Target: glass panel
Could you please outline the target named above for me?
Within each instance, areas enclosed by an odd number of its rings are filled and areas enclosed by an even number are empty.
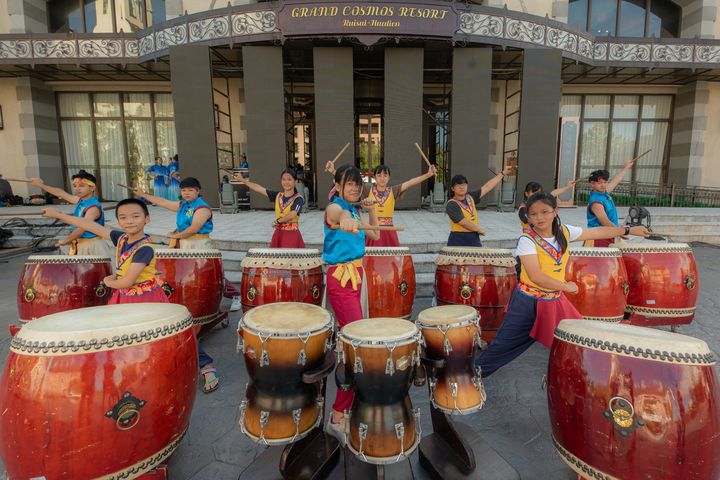
[[[89,95],[85,93],[60,93],[58,96],[58,102],[61,117],[90,117],[91,115]]]
[[[126,117],[151,117],[150,106],[150,94],[136,93],[125,93],[123,96],[123,106]]]
[[[634,157],[637,126],[637,122],[614,122],[612,126],[612,134],[610,148],[610,155],[609,170],[614,174],[616,170],[624,166],[626,161]],[[626,174],[625,180],[630,180],[630,176]]]
[[[579,95],[563,95],[561,100],[560,113],[560,117],[572,117],[570,116],[579,117],[581,112],[582,97]]]
[[[174,126],[174,121],[156,121],[157,149],[158,154],[166,160],[170,157],[174,156],[177,152],[176,132]]]
[[[618,32],[618,36],[644,37],[645,29],[646,9],[645,11],[646,0],[620,0],[620,14]]]
[[[127,181],[126,170],[124,166],[122,167],[111,167],[101,168],[101,187],[103,200],[114,200],[118,201],[128,197],[130,195],[126,188],[118,186],[118,183],[125,184]]]
[[[643,97],[642,119],[670,119],[672,97],[667,95],[660,96],[649,95]]]
[[[174,117],[174,108],[172,98],[172,94],[154,94],[154,105],[155,113],[154,113],[156,117]]]
[[[93,95],[94,113],[95,117],[121,117],[120,107],[119,94],[115,93],[97,93]]]
[[[587,4],[588,0],[569,0],[568,11],[568,25],[573,28],[584,31],[587,31]]]
[[[637,167],[636,172],[636,182],[643,183],[660,184],[661,180],[662,172],[662,168],[654,167]]]
[[[605,119],[609,118],[610,108],[610,95],[589,95],[585,97],[585,103],[584,118],[601,119]]]
[[[94,156],[92,129],[92,125],[90,120],[62,120],[61,125],[66,163],[69,169],[77,168],[94,167],[95,163]]]
[[[115,0],[116,27],[118,32],[122,31],[127,33],[130,32],[136,32],[144,28],[143,15],[143,6],[144,0]]]
[[[81,8],[81,4],[79,0],[55,0],[47,3],[49,21],[50,33],[83,32]]]
[[[597,122],[587,121],[583,123],[582,134],[582,148],[580,164],[580,172],[579,176],[588,176],[594,170],[605,168],[608,128],[608,122]]]
[[[103,120],[96,122],[96,137],[99,161],[101,173],[101,186],[103,198],[107,200],[119,200],[127,197],[127,191],[116,184],[127,182],[125,157],[123,145],[122,120]]]
[[[642,160],[637,162],[635,167],[636,171],[636,180],[639,182],[652,183],[659,183],[661,180],[662,169],[664,161],[664,154],[669,126],[669,122],[641,122],[638,152],[643,153],[649,149],[653,149]]]
[[[152,122],[147,120],[128,120],[125,122],[127,138],[127,148],[129,164],[130,181],[132,186],[140,186],[148,189],[151,183],[146,181],[147,176],[145,170],[154,164],[154,146],[152,130]]]
[[[593,0],[591,4],[590,25],[589,32],[597,36],[615,36],[617,5],[617,0]]]
[[[618,95],[614,97],[613,119],[637,119],[639,108],[639,96],[633,95]]]
[[[647,35],[651,36],[667,38],[675,38],[679,37],[679,28],[681,13],[681,8],[667,0],[652,0],[650,10],[648,31]]]
[[[146,4],[147,6],[147,20],[148,26],[156,25],[166,21],[165,0],[147,0]]]

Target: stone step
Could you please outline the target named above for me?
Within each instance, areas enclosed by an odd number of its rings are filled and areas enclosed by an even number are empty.
[[[685,222],[675,221],[652,221],[651,228],[655,231],[662,232],[675,233],[698,232],[698,233],[711,232],[718,230],[718,226],[720,222],[708,221]]]
[[[651,220],[654,225],[657,222],[713,222],[717,224],[720,223],[720,215],[714,214],[704,214],[700,212],[690,214],[686,213],[670,214],[658,214],[656,215],[651,213]]]

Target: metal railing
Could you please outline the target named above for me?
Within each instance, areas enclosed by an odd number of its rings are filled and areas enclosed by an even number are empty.
[[[631,205],[662,207],[720,207],[720,188],[701,187],[673,185],[663,185],[644,183],[620,183],[611,194],[617,206],[633,206]],[[586,205],[590,192],[590,186],[587,181],[576,184],[574,195],[575,203],[579,205]]]

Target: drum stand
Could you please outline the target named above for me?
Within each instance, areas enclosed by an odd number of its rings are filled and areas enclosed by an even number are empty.
[[[242,472],[239,479],[257,479],[313,480],[322,478],[331,471],[338,459],[339,443],[334,437],[326,435],[324,431],[324,412],[318,426],[311,430],[307,436],[284,447],[269,447],[261,454]],[[332,351],[327,353],[323,364],[314,370],[303,373],[303,383],[312,384],[320,382],[321,386],[321,395],[325,398],[325,384],[324,379],[335,369],[335,353]],[[323,400],[323,413],[325,405]]]
[[[207,334],[211,330],[219,323],[221,324],[222,328],[226,328],[229,326],[229,322],[228,311],[220,310],[209,318],[209,320],[201,324],[201,327],[197,337],[200,338]]]
[[[431,403],[430,407],[433,432],[422,439],[419,446],[419,453],[420,463],[435,479],[450,480],[520,480],[520,474],[477,434],[469,427],[462,423],[455,423],[449,415],[439,410]],[[428,358],[423,355],[421,360],[428,370],[428,377],[435,377],[435,371],[444,367],[446,361],[442,359],[437,360]],[[476,468],[477,464],[483,465],[481,471]]]

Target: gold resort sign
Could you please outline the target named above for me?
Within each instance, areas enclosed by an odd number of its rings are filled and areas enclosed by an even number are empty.
[[[414,2],[371,1],[330,2],[319,0],[314,2],[285,2],[278,11],[278,22],[283,36],[352,35],[390,35],[431,37],[452,37],[457,27],[457,15],[450,2]]]

